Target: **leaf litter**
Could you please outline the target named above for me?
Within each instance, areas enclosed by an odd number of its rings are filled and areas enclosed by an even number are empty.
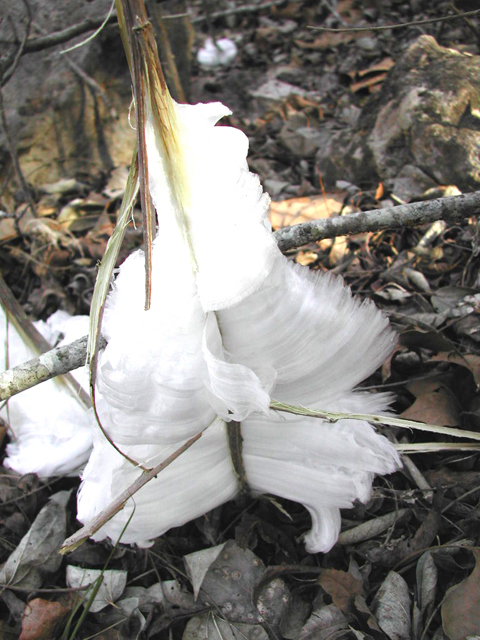
[[[313,638],[465,638],[479,634],[478,552],[474,548],[478,543],[478,454],[454,452],[416,456],[415,461],[435,492],[433,502],[406,471],[378,481],[371,502],[344,513],[344,528],[338,545],[326,556],[307,556],[297,538],[308,528],[308,517],[301,506],[281,500],[283,513],[266,500],[256,499],[226,505],[206,523],[199,521],[170,532],[148,549],[119,548],[104,576],[105,590],[91,609],[79,638],[101,633],[106,638],[129,638],[138,627],[146,638]],[[396,392],[395,412],[426,422],[477,430],[480,425],[478,331],[478,285],[474,258],[478,256],[478,229],[473,219],[455,227],[442,226],[431,242],[421,242],[428,229],[385,232],[359,237],[317,243],[290,252],[291,259],[315,269],[334,267],[357,293],[374,297],[400,332],[399,348],[384,372],[371,378],[370,386]],[[388,185],[367,189],[345,184],[323,196],[311,157],[293,157],[292,148],[306,154],[311,140],[318,140],[319,123],[332,122],[334,117],[353,118],[371,91],[384,82],[391,54],[395,60],[399,44],[388,33],[377,40],[377,51],[368,54],[369,42],[347,33],[314,35],[303,26],[314,19],[313,9],[291,1],[272,11],[267,24],[261,16],[236,23],[235,29],[250,34],[243,43],[245,61],[252,60],[249,45],[254,44],[257,65],[269,65],[276,55],[279,77],[295,83],[328,52],[322,72],[338,79],[320,98],[300,95],[252,106],[249,114],[232,88],[232,101],[238,101],[237,124],[248,133],[252,144],[251,162],[263,180],[276,180],[273,226],[340,214],[346,206],[358,210],[384,206],[392,195]],[[44,318],[60,306],[74,314],[88,311],[97,266],[115,225],[127,173],[123,166],[98,191],[84,178],[46,187],[39,200],[40,224],[25,214],[17,227],[12,218],[1,218],[2,272],[29,313]],[[67,497],[74,481],[62,481],[65,489],[55,494],[32,478],[17,478],[4,469],[0,483],[0,512],[2,609],[8,622],[1,621],[0,635],[28,639],[61,636],[56,628],[72,608],[59,597],[68,584],[66,564],[56,553],[67,532],[74,530]],[[71,586],[85,586],[80,574],[93,580],[110,549],[97,544],[95,554],[84,550],[68,560]],[[384,8],[386,23],[410,19],[409,3],[387,2]],[[141,225],[129,224],[117,264],[140,242]],[[335,8],[353,24],[363,19],[357,3],[341,0]],[[221,100],[227,71],[221,70],[205,89],[204,100],[214,85]],[[277,141],[286,122],[307,125],[289,130],[288,150]],[[349,96],[332,107],[335,91],[341,92],[344,79]],[[279,30],[284,20],[297,21],[291,36]],[[421,445],[425,437],[417,432],[408,436],[409,443]],[[280,575],[268,581],[272,569],[279,567]],[[329,12],[320,7],[317,14],[324,20]],[[355,560],[357,573],[348,569]],[[24,284],[15,275],[22,270]],[[287,43],[294,53],[288,58]]]

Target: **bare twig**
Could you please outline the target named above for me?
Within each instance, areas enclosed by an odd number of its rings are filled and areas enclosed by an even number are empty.
[[[115,108],[104,89],[89,75],[77,64],[66,55],[64,59],[67,64],[72,70],[90,89],[93,93],[98,95],[102,99],[113,118],[117,118],[118,116]]]
[[[155,477],[195,443],[202,436],[203,431],[191,438],[180,447],[165,460],[148,472],[144,472],[105,509],[88,524],[74,534],[64,542],[60,550],[60,554],[65,554],[74,550],[102,527],[120,511],[124,508],[128,500],[147,483]]]
[[[480,209],[480,192],[473,193],[392,207],[314,221],[283,228],[274,233],[279,247],[283,252],[320,239],[367,232],[374,232],[386,229],[395,229],[414,226],[432,222],[443,219],[449,222],[456,221],[476,214]]]
[[[322,3],[332,14],[341,24],[347,27],[348,27],[348,24],[337,11],[335,7],[330,1],[331,0],[322,0]]]
[[[23,51],[25,54],[30,53],[38,52],[58,45],[67,42],[75,37],[96,29],[101,26],[105,19],[101,17],[94,19],[89,19],[60,31],[47,35],[27,40]],[[112,13],[108,19],[106,24],[114,24],[117,20],[116,13]]]
[[[215,12],[210,14],[210,19],[213,20],[234,15],[235,15],[259,12],[276,6],[279,6],[286,3],[286,0],[274,0],[272,1],[266,2],[256,5],[245,5],[226,10]],[[197,24],[207,20],[207,16],[200,16],[191,20],[192,24]]]
[[[177,66],[164,23],[165,17],[170,17],[163,15],[156,4],[156,9],[153,14],[156,30],[156,35],[158,39],[159,46],[166,63],[166,75],[170,82],[172,92],[177,101],[183,103],[187,102],[184,90],[179,75]]]
[[[463,20],[467,26],[471,31],[478,40],[479,36],[479,31],[475,27],[470,20],[465,17],[455,5],[453,1],[450,4],[451,9],[457,14],[457,17],[462,17]]]
[[[418,26],[438,22],[444,22],[476,15],[480,13],[480,9],[479,9],[454,15],[439,17],[417,21],[380,26],[369,26],[340,28],[331,28],[312,26],[308,26],[309,29],[321,31],[341,33],[346,32],[346,33],[351,32],[378,31],[403,28],[413,26]]]
[[[10,157],[18,180],[24,196],[26,204],[27,202],[35,218],[37,214],[35,205],[21,168],[17,153],[11,137],[4,106],[3,95],[1,88],[0,89],[0,125],[4,133]]]
[[[24,51],[27,42],[31,27],[32,17],[31,12],[31,8],[28,0],[22,0],[25,7],[27,16],[27,23],[25,29],[24,35],[13,60],[11,65],[3,75],[1,82],[1,86],[3,87],[13,75],[18,65],[20,59]]]
[[[52,349],[36,358],[32,359],[25,363],[4,372],[0,375],[0,402],[5,400],[25,390],[55,377],[79,368],[85,365],[86,349],[88,336],[84,336],[70,344]],[[105,339],[101,336],[101,349],[107,345]]]

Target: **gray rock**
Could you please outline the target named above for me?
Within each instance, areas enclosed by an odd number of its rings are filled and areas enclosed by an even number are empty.
[[[394,182],[393,189],[393,194],[406,203],[417,200],[429,189],[437,186],[434,180],[427,175],[420,169],[412,165],[405,165],[401,170]]]
[[[409,48],[389,73],[381,91],[367,102],[355,128],[335,134],[328,145],[317,153],[317,161],[325,183],[329,186],[338,179],[344,179],[357,183],[396,179],[406,165],[414,166],[429,174],[439,184],[456,184],[462,190],[479,188],[480,174],[480,56],[473,56],[442,47],[430,36],[421,36]]]
[[[289,183],[287,182],[275,179],[266,179],[264,182],[264,187],[268,194],[273,198],[278,196],[285,189],[289,186]]]
[[[376,41],[372,38],[368,36],[360,37],[356,42],[356,46],[365,52],[369,52],[376,51],[378,45]]]
[[[294,156],[302,158],[308,158],[313,157],[318,149],[325,146],[331,138],[332,134],[327,128],[320,128],[309,122],[304,113],[298,113],[287,120],[280,131],[279,138],[279,143]]]
[[[250,91],[250,95],[268,104],[281,102],[286,99],[291,95],[294,94],[305,97],[309,94],[302,89],[289,83],[274,79],[270,79],[255,90]]]

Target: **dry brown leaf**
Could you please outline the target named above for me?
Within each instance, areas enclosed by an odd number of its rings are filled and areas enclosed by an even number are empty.
[[[309,251],[299,251],[295,257],[295,261],[303,266],[307,266],[315,262],[318,258],[317,252]]]
[[[391,571],[387,576],[380,587],[375,596],[372,606],[380,628],[392,640],[408,640],[412,637],[411,632],[410,597],[408,586],[403,577],[394,571]]]
[[[26,605],[22,619],[22,631],[19,640],[50,640],[56,636],[57,632],[61,631],[66,619],[70,613],[70,609],[59,602],[53,601],[48,601],[41,598],[35,598]]]
[[[344,236],[340,236],[335,238],[329,256],[329,262],[330,266],[334,266],[338,264],[345,256],[348,250],[348,239]]]
[[[383,82],[387,75],[386,73],[381,73],[369,78],[364,79],[352,84],[350,87],[351,92],[354,93],[360,90],[365,88],[372,89],[374,85],[378,85]]]
[[[480,552],[474,548],[473,552],[475,559],[475,567],[471,574],[459,584],[454,586],[447,591],[441,610],[443,630],[451,640],[464,640],[470,636],[478,636],[480,628]]]
[[[363,590],[362,582],[349,573],[340,570],[330,569],[325,569],[318,580],[318,583],[327,594],[331,596],[333,602],[342,612],[347,613],[353,608],[354,602],[357,596],[362,594]]]
[[[295,45],[304,50],[323,50],[336,47],[342,44],[346,44],[354,39],[354,35],[350,33],[323,32],[320,36],[315,38],[313,41],[306,41],[296,38],[294,41]]]
[[[15,224],[14,218],[2,218],[0,221],[0,241],[3,243],[11,240],[19,236]],[[23,234],[27,233],[29,224],[34,218],[33,214],[28,210],[20,219],[19,224],[20,230]]]
[[[394,61],[389,56],[383,60],[355,73],[359,77],[363,77],[371,73],[388,72],[394,65]]]
[[[377,187],[375,195],[375,199],[378,201],[382,199],[384,195],[385,192],[383,183],[381,182],[380,181]]]
[[[319,196],[294,198],[278,202],[272,201],[269,216],[271,224],[275,228],[280,228],[292,225],[330,217],[341,212],[346,192],[334,192]]]
[[[460,426],[460,417],[457,403],[453,395],[441,382],[433,380],[423,380],[408,385],[407,389],[416,396],[415,402],[405,411],[401,415],[402,418],[434,424],[442,426]]]
[[[454,363],[470,370],[474,378],[477,387],[480,387],[480,356],[472,354],[461,355],[461,354],[454,352],[441,352],[431,358],[434,361],[442,361]]]

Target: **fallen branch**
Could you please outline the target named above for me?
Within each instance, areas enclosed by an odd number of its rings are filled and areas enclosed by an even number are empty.
[[[51,34],[34,38],[28,39],[23,50],[24,54],[37,52],[49,48],[53,47],[66,42],[77,36],[96,29],[101,26],[104,21],[104,17],[101,17],[93,19],[89,19],[60,31],[51,33]],[[107,24],[117,23],[117,16],[113,13],[108,19]]]
[[[279,247],[283,252],[321,239],[368,232],[374,232],[387,229],[395,229],[415,226],[433,222],[442,219],[452,222],[475,215],[480,208],[480,191],[472,193],[403,205],[376,210],[356,213],[338,217],[318,220],[283,228],[274,233]]]
[[[405,228],[432,222],[442,219],[452,222],[474,215],[480,208],[480,191],[474,193],[364,212],[314,221],[280,229],[274,235],[281,250],[286,251],[320,239],[367,232],[375,232],[379,230]],[[49,351],[43,355],[13,369],[0,373],[0,402],[20,392],[56,376],[64,374],[85,364],[87,336],[68,345]],[[100,348],[104,348],[106,342],[101,338],[103,342]]]
[[[84,365],[86,361],[87,335],[69,344],[55,348],[41,355],[11,369],[5,371],[0,374],[0,402],[4,401],[17,394],[36,385],[58,376],[63,375]],[[100,337],[100,348],[104,348],[106,344],[105,338]]]

